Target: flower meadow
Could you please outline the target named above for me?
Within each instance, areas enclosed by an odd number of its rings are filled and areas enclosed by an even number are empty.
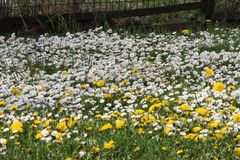
[[[155,159],[159,160],[170,159],[202,159],[206,160],[231,159],[238,159],[240,155],[240,41],[240,29],[215,29],[193,33],[189,32],[180,33],[176,32],[162,34],[152,33],[144,34],[115,33],[111,29],[104,31],[101,27],[96,29],[73,34],[67,33],[63,36],[56,36],[42,35],[37,38],[28,38],[18,37],[13,34],[9,37],[0,36],[0,156],[0,160],[27,159],[56,159],[69,160],[88,159],[111,160]]]

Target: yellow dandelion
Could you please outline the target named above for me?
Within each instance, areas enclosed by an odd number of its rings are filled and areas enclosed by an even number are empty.
[[[165,146],[164,146],[160,148],[162,149],[161,150],[165,152],[169,149]]]
[[[41,119],[36,119],[35,121],[34,119],[34,124],[36,124],[37,125],[41,123]]]
[[[17,141],[16,143],[15,141],[15,145],[20,146],[21,144],[21,143]]]
[[[0,101],[0,106],[2,106],[6,105],[6,101]]]
[[[80,86],[78,86],[82,89],[85,89],[89,87],[89,84],[80,84]]]
[[[61,131],[65,131],[67,129],[67,125],[65,121],[61,122],[59,122],[56,127],[56,129],[60,130]]]
[[[183,154],[184,151],[183,150],[179,150],[175,153],[178,155]]]
[[[96,116],[95,114],[95,118],[101,118],[103,116],[101,114],[97,114]]]
[[[73,90],[69,89],[67,90],[65,90],[65,95],[70,97],[74,95],[74,94]]]
[[[92,147],[91,151],[94,155],[95,154],[99,153],[101,149],[97,147]]]
[[[240,157],[240,147],[236,147],[234,152],[237,157]]]
[[[233,117],[234,122],[240,122],[240,114],[234,114]]]
[[[105,81],[104,80],[100,80],[95,84],[99,87],[103,87],[105,85]]]
[[[116,120],[115,125],[116,123],[116,128],[119,129],[124,127],[125,125],[125,121],[121,119],[120,120]]]
[[[114,94],[104,94],[104,98],[107,99],[112,99],[113,95]]]
[[[217,82],[213,85],[213,89],[216,91],[221,92],[223,89],[224,91],[224,86],[223,82]]]
[[[138,131],[138,132],[139,135],[143,135],[144,133],[144,129],[143,128],[139,128]]]
[[[63,71],[62,74],[63,76],[71,74],[69,72],[65,71]]]
[[[42,138],[43,136],[40,132],[35,135],[35,139],[37,139],[37,140]]]
[[[113,128],[111,124],[109,123],[105,124],[99,129],[99,131],[103,131]]]
[[[12,87],[11,89],[11,93],[14,95],[19,96],[21,94],[21,90],[17,89],[16,87]]]
[[[10,105],[10,110],[13,110],[11,111],[18,109],[20,107],[16,105],[12,105],[11,107]]]
[[[213,121],[209,123],[208,126],[210,128],[215,128],[219,127],[220,123],[221,122],[215,121]]]
[[[10,127],[11,131],[23,132],[23,123],[19,121],[17,121],[13,122],[13,123]]]
[[[77,122],[75,119],[71,118],[67,121],[67,126],[70,127],[74,126]]]
[[[140,109],[136,109],[134,112],[134,114],[139,115],[143,114],[144,112],[144,110]]]
[[[202,129],[201,127],[197,126],[198,127],[194,127],[193,130],[192,128],[193,132],[197,133],[198,132]]]
[[[63,137],[63,134],[61,133],[57,133],[55,137],[57,139],[59,139]]]
[[[142,149],[138,146],[134,148],[134,152],[138,152]]]
[[[170,133],[172,129],[170,127],[166,127],[165,126],[164,131],[166,134]]]
[[[205,72],[207,77],[210,77],[215,74],[214,73],[213,69],[207,67],[205,70]]]
[[[228,107],[229,109],[234,111],[235,110],[237,109],[236,106],[231,105],[231,106]]]
[[[191,32],[187,29],[184,29],[180,32],[183,34],[189,34]]]
[[[187,104],[182,104],[180,107],[181,110],[185,111],[189,111],[191,109],[189,105]]]
[[[237,88],[233,85],[229,85],[227,88],[231,90],[232,89],[233,90]]]
[[[202,107],[198,108],[197,109],[196,107],[195,112],[200,115],[205,116],[209,114],[209,112],[206,108]]]
[[[43,127],[48,127],[53,121],[54,120],[50,119],[48,120],[43,123]]]
[[[111,140],[110,141],[104,144],[104,148],[106,149],[110,149],[114,148],[114,142],[115,141]]]

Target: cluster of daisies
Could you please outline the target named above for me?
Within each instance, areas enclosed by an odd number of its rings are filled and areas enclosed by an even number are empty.
[[[8,153],[8,145],[13,143],[20,148],[22,144],[22,137],[27,137],[34,143],[41,141],[47,144],[52,143],[63,144],[66,140],[71,139],[83,144],[88,143],[88,147],[79,151],[79,156],[83,157],[89,154],[98,154],[107,150],[117,149],[117,143],[112,139],[105,139],[100,142],[95,141],[102,139],[100,135],[118,132],[127,132],[141,136],[154,135],[161,133],[167,136],[179,136],[183,139],[189,139],[196,143],[205,141],[209,139],[217,140],[229,136],[236,142],[240,140],[240,88],[240,29],[232,29],[227,31],[216,28],[211,32],[203,31],[196,33],[185,32],[181,33],[134,35],[126,33],[119,34],[97,28],[97,29],[73,34],[67,33],[64,37],[43,35],[36,39],[17,37],[13,34],[9,38],[0,37],[0,127],[0,153],[3,155]],[[236,156],[240,156],[240,149],[236,146],[233,150]],[[133,152],[137,152],[142,149],[136,145]],[[183,150],[178,150],[176,154],[181,155]],[[166,151],[166,146],[161,148]]]

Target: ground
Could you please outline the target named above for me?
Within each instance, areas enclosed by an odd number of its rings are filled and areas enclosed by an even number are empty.
[[[0,159],[61,159],[65,160],[84,159],[145,159],[205,159],[238,159],[240,155],[240,109],[240,38],[240,29],[222,29],[216,28],[195,32],[188,30],[164,34],[150,33],[145,34],[115,33],[110,29],[105,32],[101,27],[96,29],[72,34],[68,33],[64,36],[55,36],[43,35],[36,38],[29,38],[17,37],[13,34],[9,37],[0,37],[0,78]]]

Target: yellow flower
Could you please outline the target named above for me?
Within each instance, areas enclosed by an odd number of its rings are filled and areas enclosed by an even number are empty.
[[[159,102],[159,98],[152,98],[150,101],[150,103],[155,103]],[[147,97],[146,98],[147,100]]]
[[[35,136],[35,139],[40,139],[44,136],[40,133],[37,133]]]
[[[171,119],[165,122],[167,123],[165,124],[169,125],[173,124],[175,121]]]
[[[21,94],[21,90],[17,89],[16,87],[12,87],[11,89],[11,93],[14,95],[19,96]]]
[[[115,90],[114,91],[118,89],[119,88],[115,85],[112,85],[111,88],[111,90]]]
[[[210,68],[207,67],[205,71],[206,72],[206,76],[209,77],[213,75],[214,75],[214,71]]]
[[[115,125],[116,123],[116,128],[119,129],[125,126],[125,121],[123,120],[116,120]]]
[[[18,121],[17,121],[13,122],[13,123],[10,127],[11,130],[14,131],[23,132],[23,126],[22,122]]]
[[[141,122],[146,125],[146,124],[156,121],[156,119],[151,115],[145,115],[141,117]]]
[[[19,146],[21,143],[17,141],[16,143],[15,141],[15,145]]]
[[[67,129],[67,126],[65,121],[61,122],[59,122],[56,127],[56,129],[61,130],[59,131],[63,131]]]
[[[221,122],[215,121],[211,122],[208,124],[208,127],[212,128],[216,128],[219,127],[220,123]]]
[[[178,155],[182,154],[183,152],[183,150],[179,150],[175,153]]]
[[[31,105],[28,105],[23,108],[27,109],[30,109],[31,107]]]
[[[215,156],[214,155],[213,160],[219,160],[219,158]]]
[[[206,102],[210,103],[214,102],[214,98],[212,97],[208,97],[207,99],[206,97]]]
[[[60,139],[63,135],[62,133],[57,133],[55,137],[56,139]]]
[[[104,94],[104,98],[107,99],[112,99],[113,95],[114,94]]]
[[[191,32],[187,29],[185,29],[180,32],[184,34],[189,34]]]
[[[233,90],[237,88],[233,85],[230,85],[226,88],[230,89],[234,89]]]
[[[208,115],[209,111],[205,108],[201,107],[200,108],[196,108],[195,111],[197,114],[204,116]]]
[[[104,125],[98,130],[100,131],[104,131],[112,128],[112,125],[109,123],[108,123]]]
[[[168,134],[172,129],[168,127],[165,127],[164,130],[164,132]]]
[[[11,107],[10,105],[10,110],[15,110],[19,108],[20,107],[16,105],[12,105]]]
[[[36,119],[35,121],[34,119],[34,124],[38,124],[37,125],[41,123],[41,120],[40,119]]]
[[[73,90],[69,89],[67,90],[65,90],[66,97],[67,96],[69,96],[70,97],[74,95],[74,94]]]
[[[193,139],[198,136],[196,133],[190,133],[184,136],[183,137],[183,138],[188,139]]]
[[[118,115],[114,113],[112,113],[111,116],[113,117],[117,117]]]
[[[240,140],[240,135],[239,134],[237,135],[236,136],[233,140],[236,141]]]
[[[198,127],[194,127],[193,130],[192,128],[193,132],[195,132],[195,133],[200,131],[202,128],[197,126]]]
[[[223,137],[223,135],[219,133],[217,133],[213,134],[214,137],[218,139],[222,139]]]
[[[234,152],[237,157],[240,157],[240,147],[235,148],[235,151]]]
[[[234,114],[233,117],[234,122],[240,122],[240,114]]]
[[[74,126],[77,122],[77,121],[72,118],[70,118],[67,122],[67,126],[70,127]]]
[[[87,84],[82,84],[79,86],[81,89],[85,89],[89,87],[89,85]]]
[[[114,147],[114,142],[115,141],[111,140],[110,141],[104,144],[104,148],[106,149],[110,149]]]
[[[227,107],[231,110],[236,110],[236,106],[231,105],[232,106]]]
[[[53,121],[54,120],[50,119],[48,120],[43,123],[43,127],[48,127]]]
[[[182,104],[180,107],[181,110],[186,111],[190,110],[190,106],[187,104]]]
[[[100,152],[100,148],[97,147],[93,147],[91,150],[91,152],[95,154]]]
[[[97,114],[96,116],[95,114],[95,118],[101,118],[103,116],[101,114]]]
[[[0,101],[0,106],[4,106],[6,103],[6,101]]]
[[[105,81],[104,80],[100,80],[95,84],[99,87],[103,87],[105,85]]]
[[[151,105],[148,111],[149,112],[151,113],[154,112],[155,109],[160,109],[162,105],[162,103],[158,103]]]
[[[136,109],[134,112],[134,114],[139,115],[143,114],[144,112],[144,110],[140,109]]]
[[[143,128],[139,128],[138,131],[138,132],[139,135],[143,135],[144,133],[144,129]]]
[[[129,81],[130,80],[124,79],[126,80],[122,80],[119,85],[122,86],[126,85]]]
[[[161,102],[163,107],[169,106],[170,104],[171,103],[167,100],[164,100]]]
[[[134,152],[138,152],[142,149],[138,146],[136,148],[135,146]]]
[[[169,149],[165,146],[164,145],[161,149],[163,150],[161,151],[165,151],[164,152],[168,150]]]
[[[66,71],[63,71],[62,73],[63,77],[65,75],[69,75],[70,73]]]
[[[221,82],[217,82],[213,85],[213,89],[216,91],[221,92],[224,88],[224,84]]]
[[[69,157],[64,160],[73,160],[73,159]]]

